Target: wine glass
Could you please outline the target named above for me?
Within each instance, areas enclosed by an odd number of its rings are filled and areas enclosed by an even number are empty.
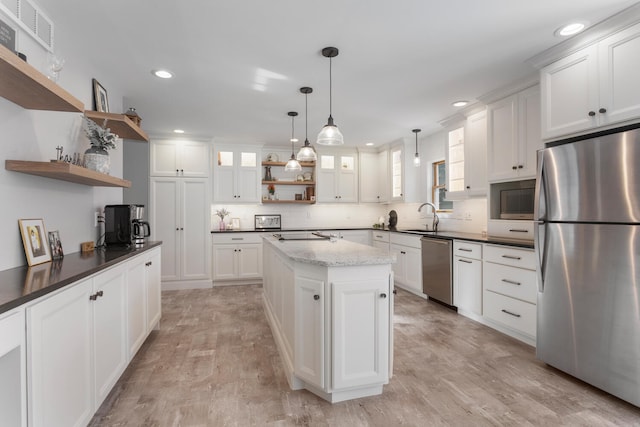
[[[60,71],[63,69],[65,62],[65,58],[59,54],[51,53],[47,53],[47,63],[48,73],[47,77],[56,83],[58,80]]]

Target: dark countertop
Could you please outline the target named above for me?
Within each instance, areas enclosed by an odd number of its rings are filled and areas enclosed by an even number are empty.
[[[26,266],[0,271],[0,314],[75,282],[162,244],[162,242],[148,242],[140,247],[114,247],[102,249],[97,249],[89,253],[78,252],[69,254],[65,254],[64,258],[30,267]]]
[[[441,239],[456,239],[477,242],[512,246],[529,249],[533,249],[534,245],[532,241],[512,239],[490,236],[484,236],[478,233],[469,233],[450,231],[440,231],[436,233],[430,232],[420,232],[400,229],[392,230],[387,228],[383,229],[376,229],[369,227],[343,227],[321,228],[314,228],[264,229],[256,229],[218,230],[212,230],[210,234],[228,233],[267,232],[303,232],[333,230],[343,231],[354,230],[362,230],[385,231],[424,236],[428,236]]]

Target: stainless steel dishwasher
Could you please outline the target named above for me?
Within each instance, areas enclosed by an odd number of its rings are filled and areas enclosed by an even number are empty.
[[[452,265],[452,240],[448,239],[433,238],[426,236],[421,237],[422,259],[423,292],[431,298],[449,306],[453,306]]]

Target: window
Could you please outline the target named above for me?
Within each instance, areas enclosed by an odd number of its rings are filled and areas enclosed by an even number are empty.
[[[433,175],[432,198],[433,202],[437,208],[437,211],[453,211],[453,202],[445,200],[446,194],[446,169],[445,160],[433,163]]]

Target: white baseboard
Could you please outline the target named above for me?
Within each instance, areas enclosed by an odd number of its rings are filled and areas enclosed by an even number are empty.
[[[191,280],[189,281],[165,281],[161,282],[161,290],[164,291],[177,290],[200,289],[209,289],[213,287],[212,280]]]

